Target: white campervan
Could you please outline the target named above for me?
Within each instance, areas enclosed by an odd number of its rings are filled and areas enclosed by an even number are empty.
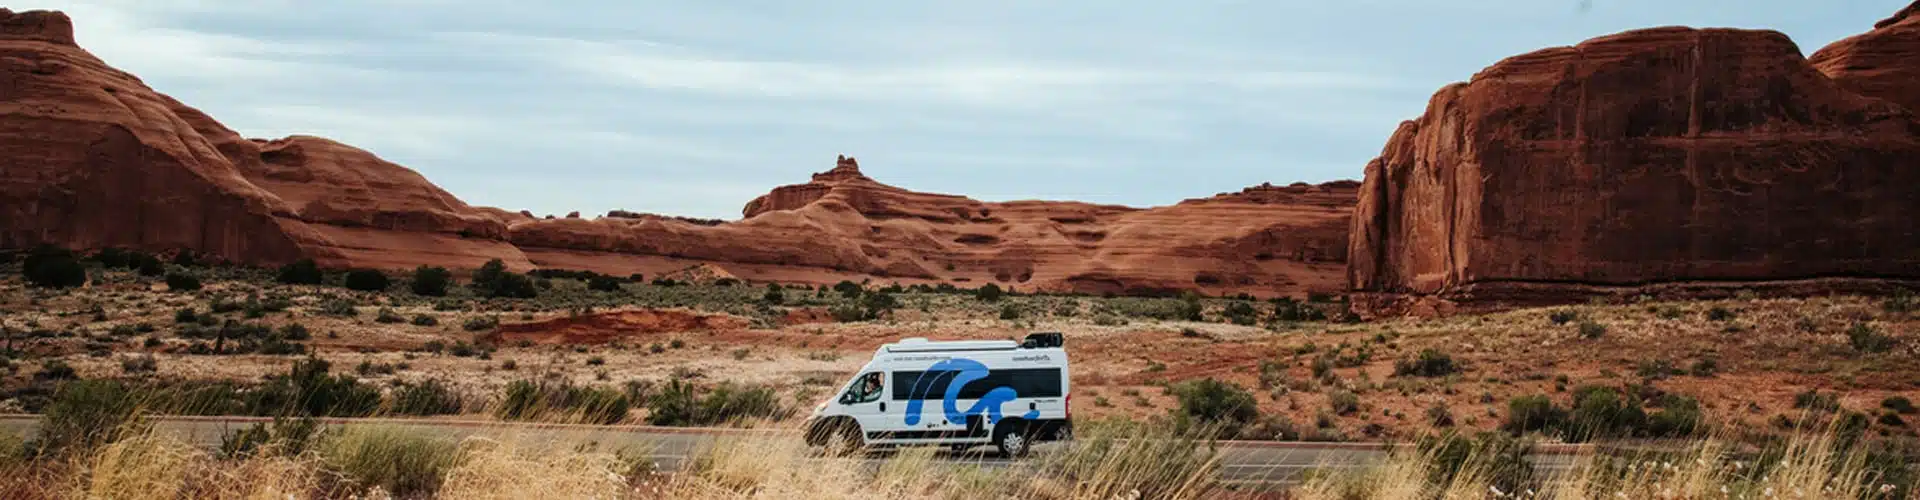
[[[1036,333],[1017,343],[1013,341],[931,341],[918,337],[880,346],[873,358],[839,390],[816,408],[804,427],[808,445],[829,447],[835,453],[880,446],[946,445],[960,451],[984,444],[993,444],[1007,457],[1025,456],[1034,442],[1071,439],[1069,362],[1060,333]]]

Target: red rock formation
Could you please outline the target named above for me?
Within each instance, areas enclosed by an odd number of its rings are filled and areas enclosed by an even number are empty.
[[[0,8],[0,246],[17,247],[46,243],[80,247],[122,246],[160,251],[187,248],[235,260],[284,261],[303,255],[302,244],[318,237],[285,216],[291,213],[269,193],[248,183],[219,147],[246,142],[234,137],[207,137],[198,127],[210,122],[203,115],[145,87],[137,78],[112,68],[74,44],[71,21],[61,12],[14,13]]]
[[[296,137],[275,141],[248,141],[201,112],[156,92],[131,75],[112,68],[74,44],[70,20],[58,12],[13,13],[0,8],[0,164],[0,246],[15,247],[47,243],[83,248],[116,246],[161,251],[186,248],[238,262],[273,264],[309,257],[334,266],[476,265],[496,256],[526,268],[531,266],[505,241],[505,222],[463,204],[410,170],[380,160],[363,151],[316,138]]]
[[[1898,103],[1910,110],[1920,110],[1920,61],[1913,56],[1920,53],[1920,2],[1916,2],[1890,18],[1879,22],[1874,30],[1839,41],[1816,52],[1810,59],[1813,65],[1844,88],[1863,95],[1877,97]]]
[[[1424,116],[1401,125],[1378,158],[1368,165],[1351,231],[1349,285],[1358,291],[1425,296],[1471,303],[1551,300],[1670,283],[1837,278],[1920,278],[1920,231],[1910,215],[1920,210],[1913,186],[1920,184],[1920,125],[1907,107],[1847,90],[1851,88],[1894,89],[1899,82],[1873,80],[1888,73],[1860,68],[1901,68],[1920,52],[1881,50],[1915,41],[1909,20],[1844,43],[1826,61],[1875,61],[1871,64],[1832,62],[1840,82],[1815,69],[1786,36],[1770,31],[1670,28],[1633,31],[1510,58],[1435,94]],[[1844,47],[1875,47],[1868,57]],[[1847,83],[1849,70],[1866,83]]]
[[[511,239],[538,265],[590,269],[619,274],[638,272],[653,276],[685,265],[686,259],[710,262],[744,279],[827,283],[870,276],[907,282],[949,281],[972,287],[992,281],[1022,289],[1103,293],[1169,292],[1182,290],[1267,295],[1337,290],[1345,255],[1347,218],[1357,184],[1352,182],[1258,188],[1151,209],[1064,202],[1031,201],[991,203],[958,196],[914,192],[879,183],[861,173],[854,158],[841,157],[832,170],[814,175],[810,183],[779,187],[746,205],[746,220],[710,227],[659,218],[537,222],[513,226]]]
[[[86,248],[117,246],[154,250],[191,249],[242,262],[272,265],[308,256],[329,267],[406,268],[424,264],[470,268],[497,257],[515,269],[546,267],[656,276],[695,266],[749,280],[819,283],[869,279],[958,283],[968,287],[995,281],[1024,290],[1115,292],[1198,290],[1266,295],[1338,289],[1349,208],[1356,196],[1353,182],[1257,188],[1150,209],[1067,202],[983,202],[960,196],[913,192],[874,181],[848,156],[804,184],[782,186],[746,204],[741,222],[712,221],[619,212],[589,221],[572,212],[563,218],[468,205],[415,172],[361,150],[314,136],[252,141],[110,67],[74,44],[68,19],[59,13],[0,13],[0,193],[0,247],[50,243]]]

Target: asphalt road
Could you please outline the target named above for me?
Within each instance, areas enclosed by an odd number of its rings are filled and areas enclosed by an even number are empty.
[[[485,421],[394,419],[324,419],[327,425],[363,424],[396,427],[420,433],[458,439],[476,435],[529,442],[590,443],[603,450],[648,450],[660,469],[675,470],[706,446],[722,439],[780,435],[781,431],[625,426],[509,423]],[[1221,480],[1233,485],[1266,486],[1290,484],[1310,470],[1364,466],[1385,456],[1385,446],[1378,443],[1314,443],[1247,441],[1219,442]],[[155,417],[155,429],[203,446],[216,447],[228,433],[269,419],[245,417]],[[1532,457],[1537,469],[1549,473],[1567,469],[1584,449],[1576,447],[1543,447]],[[939,457],[955,464],[999,467],[1014,463],[984,446],[967,453],[940,452]],[[40,424],[38,415],[0,415],[0,429],[31,437]],[[1047,453],[1060,444],[1036,445],[1035,454]],[[883,452],[874,454],[868,459],[874,466],[888,458]]]

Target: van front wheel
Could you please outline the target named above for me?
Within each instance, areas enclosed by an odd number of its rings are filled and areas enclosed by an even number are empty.
[[[854,455],[864,451],[865,445],[860,427],[857,423],[846,422],[835,426],[828,434],[825,441],[825,453],[830,456],[840,457]]]
[[[994,441],[996,446],[1003,456],[1010,458],[1018,458],[1026,456],[1030,450],[1031,442],[1026,432],[1026,427],[1023,423],[1009,422],[998,427]]]

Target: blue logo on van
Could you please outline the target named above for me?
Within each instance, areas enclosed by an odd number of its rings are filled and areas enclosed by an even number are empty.
[[[994,424],[1003,418],[1000,406],[1018,398],[1017,392],[1011,387],[996,387],[983,394],[971,408],[961,412],[957,407],[958,396],[965,385],[988,376],[989,370],[984,364],[969,359],[955,358],[935,363],[916,379],[909,394],[921,395],[950,371],[952,378],[946,387],[943,400],[943,411],[948,422],[964,422],[967,416],[986,413],[988,424]],[[906,425],[916,425],[920,422],[925,400],[915,397],[907,401]],[[1021,417],[1032,420],[1038,417],[1039,412],[1030,410]]]

